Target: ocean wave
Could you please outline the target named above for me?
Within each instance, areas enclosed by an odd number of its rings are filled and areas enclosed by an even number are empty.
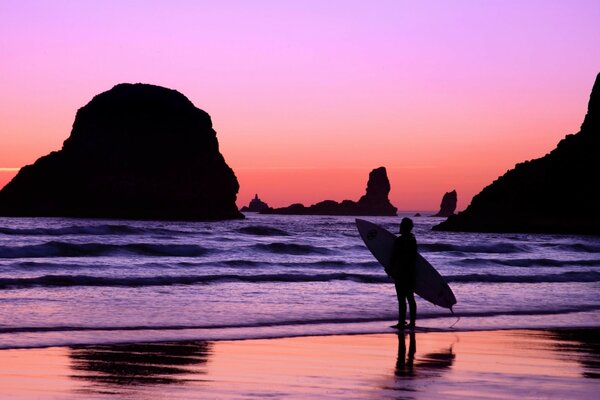
[[[444,277],[447,282],[464,283],[551,283],[562,283],[571,282],[575,283],[594,282],[600,282],[600,272],[592,271],[571,271],[558,274],[530,275],[506,275],[484,274],[476,274],[456,275]]]
[[[210,269],[222,267],[229,268],[249,268],[256,269],[260,268],[275,269],[287,269],[291,268],[299,270],[324,269],[372,269],[377,267],[381,264],[375,261],[359,262],[348,262],[341,260],[325,260],[310,262],[273,262],[242,259],[237,259],[221,261],[194,261],[197,259],[191,258],[187,261],[165,262],[161,260],[160,262],[153,262],[129,264],[126,265],[116,264],[120,270],[124,270],[130,267],[139,271],[154,269],[176,268],[180,269],[203,268],[211,268]],[[45,261],[36,259],[35,261],[30,260],[24,261],[16,261],[0,264],[0,271],[7,273],[11,271],[19,272],[25,270],[29,271],[36,270],[42,271],[46,270],[50,271],[58,269],[68,271],[80,269],[99,269],[97,264],[92,264],[65,262],[64,260],[54,261],[51,259]]]
[[[298,283],[344,281],[350,281],[367,284],[387,284],[391,283],[390,279],[382,274],[366,274],[343,272],[313,274],[285,273],[244,275],[234,274],[200,275],[131,276],[115,277],[80,275],[45,275],[36,277],[20,278],[0,278],[0,289],[20,289],[32,287],[62,287],[85,286],[114,287],[136,287],[186,285],[199,285],[229,282],[260,283]],[[600,282],[600,272],[590,271],[586,272],[569,272],[558,274],[524,276],[483,274],[472,274],[447,276],[446,281],[450,283],[531,283]]]
[[[149,256],[195,257],[205,255],[209,250],[197,245],[139,243],[117,244],[91,243],[78,244],[55,241],[51,241],[43,244],[36,245],[14,246],[0,246],[0,258],[35,258],[58,257],[72,257],[103,256],[127,253],[136,255]]]
[[[180,231],[162,228],[152,228],[150,227],[140,228],[132,226],[119,224],[105,224],[103,225],[78,225],[55,228],[10,228],[0,227],[0,234],[9,235],[38,236],[52,236],[75,235],[127,235],[150,234],[167,234],[180,233]]]
[[[0,334],[69,332],[104,331],[183,330],[188,330],[252,328],[295,326],[331,324],[343,324],[385,322],[391,321],[398,316],[394,313],[387,315],[380,315],[371,317],[357,316],[351,316],[331,318],[296,319],[267,321],[256,321],[245,323],[229,323],[153,325],[99,325],[95,326],[83,325],[19,326],[8,326],[0,327]],[[489,310],[479,311],[468,311],[462,312],[455,309],[455,315],[462,317],[483,317],[541,315],[555,315],[599,311],[600,307],[596,305],[578,305],[544,309]],[[443,308],[438,311],[419,312],[419,320],[449,318],[449,312]],[[453,330],[460,331],[460,325]]]
[[[457,265],[481,265],[490,264],[506,266],[525,267],[552,267],[575,266],[600,266],[600,259],[563,260],[551,259],[545,258],[505,259],[471,258],[467,258],[453,262]]]
[[[390,279],[381,275],[371,275],[347,273],[336,273],[309,275],[303,274],[270,274],[242,275],[230,274],[208,275],[150,276],[110,277],[82,275],[47,275],[29,278],[0,278],[0,289],[18,289],[41,286],[50,287],[93,286],[112,287],[129,287],[183,285],[208,284],[217,282],[278,283],[326,282],[338,280],[348,280],[363,283],[387,283]]]
[[[269,321],[267,322],[254,322],[238,324],[216,324],[180,325],[151,325],[129,326],[39,326],[17,327],[0,327],[0,334],[11,333],[32,333],[55,332],[99,331],[129,331],[152,330],[176,330],[199,329],[224,329],[247,328],[277,327],[282,326],[324,324],[341,323],[357,323],[387,321],[389,318],[373,317],[350,317],[348,318],[329,318],[302,320]]]
[[[554,244],[550,243],[543,246],[557,250],[569,252],[595,253],[600,253],[600,244],[573,243],[569,244]]]
[[[477,245],[441,243],[419,243],[418,247],[420,251],[424,253],[435,252],[450,252],[473,253],[494,253],[507,254],[524,252],[528,252],[528,247],[524,245],[518,245],[510,243],[498,243],[486,245],[485,244]]]
[[[272,262],[237,259],[235,260],[229,260],[220,262],[220,263],[228,266],[241,267],[259,267],[263,266],[268,267],[283,267],[306,268],[322,267],[327,268],[343,268],[347,267],[370,268],[376,267],[381,265],[376,261],[358,262],[351,262],[340,260],[323,260],[311,262]]]
[[[246,226],[248,227],[243,227],[238,230],[241,233],[250,235],[263,236],[289,236],[289,234],[283,230],[271,227],[265,226]]]
[[[264,244],[256,244],[252,246],[257,249],[268,252],[279,254],[301,255],[320,254],[329,254],[333,251],[327,248],[301,244],[290,243],[274,242],[276,243]]]

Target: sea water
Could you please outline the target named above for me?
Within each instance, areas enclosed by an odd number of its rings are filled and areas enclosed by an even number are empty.
[[[46,218],[0,218],[0,348],[192,339],[203,340],[233,339],[372,332],[386,332],[397,319],[397,302],[393,285],[359,237],[352,216],[279,216],[248,213],[246,220],[215,222],[181,222]],[[449,330],[600,326],[600,238],[593,236],[435,232],[430,229],[440,218],[414,217],[419,252],[444,276],[459,300],[452,312],[418,299],[418,325],[429,330]],[[397,234],[400,216],[367,218]]]

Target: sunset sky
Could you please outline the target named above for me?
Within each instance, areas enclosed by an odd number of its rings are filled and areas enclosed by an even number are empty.
[[[272,206],[284,206],[294,202],[309,204],[326,199],[358,199],[364,192],[369,170],[385,165],[392,185],[391,200],[400,210],[435,210],[444,192],[457,189],[460,210],[466,207],[474,195],[517,162],[545,155],[565,135],[579,131],[595,76],[600,70],[600,1],[396,1],[301,1],[54,1],[0,0],[0,187],[9,181],[21,167],[60,147],[70,132],[77,109],[88,103],[93,96],[123,82],[145,82],[178,90],[211,115],[222,153],[241,183],[238,206],[246,205],[255,192]]]

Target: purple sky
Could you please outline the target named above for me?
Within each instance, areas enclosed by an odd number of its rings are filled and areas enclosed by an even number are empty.
[[[360,197],[369,170],[384,164],[392,182],[392,201],[401,209],[436,209],[444,192],[457,188],[462,209],[474,194],[517,162],[544,155],[566,134],[576,132],[583,118],[591,86],[600,68],[600,1],[197,1],[0,1],[0,186],[15,173],[1,168],[18,168],[59,147],[68,135],[76,110],[97,94],[121,82],[147,82],[179,90],[212,116],[223,154],[241,180],[240,205],[246,204],[256,191],[272,205]]]

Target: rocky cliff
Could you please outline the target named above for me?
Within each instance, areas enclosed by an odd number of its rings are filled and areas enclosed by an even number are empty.
[[[571,233],[600,234],[600,214],[598,207],[600,200],[597,184],[600,173],[600,73],[596,78],[589,101],[587,114],[579,132],[566,137],[558,143],[557,147],[544,157],[518,164],[475,196],[466,210],[454,216],[450,216],[446,221],[434,227],[435,230],[519,232]]]
[[[299,203],[293,204],[287,207],[266,210],[262,213],[277,214],[314,215],[345,215],[368,216],[395,216],[398,209],[391,204],[388,197],[390,190],[390,185],[385,167],[380,167],[370,171],[365,194],[357,202],[350,200],[345,200],[339,203],[332,200],[326,200],[307,207]]]
[[[440,211],[433,216],[437,217],[447,217],[454,214],[457,206],[457,194],[455,190],[451,192],[446,192],[443,197],[440,206]]]
[[[210,116],[196,107],[182,94],[174,90],[146,84],[119,84],[110,90],[96,96],[86,105],[78,110],[71,133],[60,151],[53,152],[22,168],[15,178],[0,191],[0,215],[21,216],[50,216],[196,220],[242,218],[235,204],[239,186],[235,175],[220,153],[216,136]]]

